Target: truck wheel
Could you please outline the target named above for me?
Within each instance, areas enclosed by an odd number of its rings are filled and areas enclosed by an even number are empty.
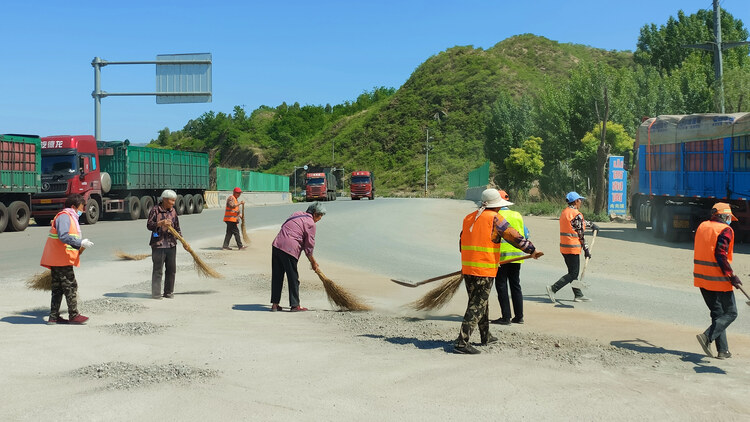
[[[370,200],[374,200],[374,194],[371,194],[368,199]]]
[[[151,210],[154,206],[154,201],[152,197],[147,195],[140,198],[141,215],[139,216],[142,218],[147,218],[151,211]]]
[[[661,217],[660,215],[662,210],[657,208],[653,207],[651,211],[651,224],[653,235],[657,238],[662,238],[663,236],[661,221]]]
[[[23,231],[28,227],[31,214],[28,205],[21,201],[13,201],[8,208],[8,222],[7,227],[8,231]]]
[[[83,221],[85,224],[92,225],[97,223],[99,219],[100,213],[100,209],[98,201],[93,198],[89,198],[86,203],[84,212],[82,216]]]
[[[175,207],[177,214],[177,215],[181,215],[185,214],[185,203],[184,198],[183,196],[178,194],[175,203]]]
[[[141,215],[141,207],[139,198],[133,196],[129,196],[126,200],[128,207],[128,216],[130,220],[137,220]]]
[[[0,233],[2,233],[6,228],[8,221],[8,211],[6,206],[2,203],[0,203]]]
[[[201,194],[197,194],[193,196],[194,208],[194,212],[195,214],[199,214],[203,212],[204,206],[204,200],[202,195]]]
[[[194,213],[194,200],[192,194],[188,194],[184,196],[185,210],[185,214],[189,215]]]
[[[666,207],[662,210],[661,222],[662,228],[661,232],[665,239],[670,242],[676,242],[679,236],[679,232],[674,228],[674,212],[670,208]]]
[[[636,227],[638,231],[643,231],[647,229],[648,223],[641,219],[643,209],[646,205],[640,202],[633,207],[635,220],[636,220]]]

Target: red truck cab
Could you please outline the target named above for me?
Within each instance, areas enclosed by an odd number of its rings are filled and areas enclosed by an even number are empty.
[[[358,200],[361,198],[367,198],[370,200],[374,200],[374,193],[375,189],[374,184],[374,177],[371,171],[356,171],[351,174],[350,189],[351,200]]]
[[[306,201],[319,200],[326,200],[330,199],[328,192],[327,182],[325,173],[307,173],[306,178]]]

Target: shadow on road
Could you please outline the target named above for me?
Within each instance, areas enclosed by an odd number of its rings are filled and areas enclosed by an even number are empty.
[[[193,291],[176,292],[173,294],[178,295],[197,295],[214,294],[219,292],[215,290],[195,290]]]
[[[706,364],[704,360],[706,356],[695,353],[669,349],[661,347],[642,339],[636,339],[632,340],[622,340],[609,342],[616,347],[635,351],[639,353],[652,354],[666,354],[679,356],[682,361],[691,363],[695,365],[694,370],[697,373],[703,373],[726,374],[726,371],[720,368]]]
[[[452,314],[450,315],[427,315],[424,317],[404,317],[403,319],[408,322],[414,322],[428,320],[443,321],[462,322],[464,315]]]
[[[544,295],[524,295],[523,297],[525,301],[541,303],[552,305],[548,297],[545,293]],[[562,299],[556,298],[556,302],[553,306],[557,308],[574,308],[576,307],[569,303],[574,303],[573,299]]]
[[[381,339],[392,344],[407,345],[412,345],[419,349],[425,350],[442,349],[446,352],[453,352],[453,341],[437,340],[423,340],[411,337],[387,337],[382,335],[368,334],[364,334],[359,336],[375,339]]]
[[[149,293],[124,292],[119,292],[117,293],[104,293],[103,295],[104,297],[127,298],[151,298],[151,294]]]
[[[269,312],[271,308],[271,305],[261,304],[235,304],[232,308],[233,310],[244,311],[260,311]]]
[[[0,319],[0,322],[3,322],[13,324],[46,324],[44,317],[49,315],[49,308],[37,308],[20,312],[15,315],[4,317]]]

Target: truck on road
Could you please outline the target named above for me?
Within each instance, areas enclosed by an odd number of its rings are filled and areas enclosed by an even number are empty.
[[[146,218],[163,189],[171,189],[177,192],[175,207],[178,214],[201,213],[204,206],[204,194],[209,184],[209,162],[207,154],[136,146],[130,145],[129,141],[119,142],[97,142],[93,136],[87,135],[76,136],[62,135],[41,138],[41,192],[32,196],[32,214],[38,225],[46,225],[63,206],[65,199],[69,194],[78,193],[84,196],[86,206],[81,221],[87,224],[95,224],[99,219],[120,215],[130,219]]]
[[[41,182],[39,170],[40,166],[40,137],[32,135],[20,135],[6,134],[0,136],[0,233],[6,230],[11,231],[24,231],[28,225],[31,215],[31,195],[40,192]]]
[[[369,171],[356,171],[351,173],[350,188],[351,200],[358,200],[361,198],[367,198],[370,200],[374,200],[374,194],[375,190],[373,173]]]
[[[732,224],[739,240],[750,240],[750,208],[748,202],[750,198],[750,113],[720,114],[662,115],[644,120],[638,128],[635,147],[635,168],[633,172],[633,193],[630,204],[632,214],[640,231],[650,227],[655,236],[671,241],[690,238],[699,224],[709,218],[712,206],[717,202],[728,202],[739,221]]]
[[[306,184],[305,191],[306,201],[322,200],[323,201],[331,201],[336,200],[337,195],[336,194],[337,180],[332,170],[328,169],[319,172],[308,172],[306,175]]]

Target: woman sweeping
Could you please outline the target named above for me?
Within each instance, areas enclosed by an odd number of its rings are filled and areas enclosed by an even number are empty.
[[[176,250],[177,240],[169,231],[168,227],[172,227],[181,235],[178,217],[174,205],[178,194],[172,190],[164,190],[159,199],[158,204],[151,209],[147,221],[147,229],[151,231],[150,242],[153,266],[152,275],[152,299],[162,299],[162,277],[164,273],[164,283],[163,298],[173,298],[176,269]]]

